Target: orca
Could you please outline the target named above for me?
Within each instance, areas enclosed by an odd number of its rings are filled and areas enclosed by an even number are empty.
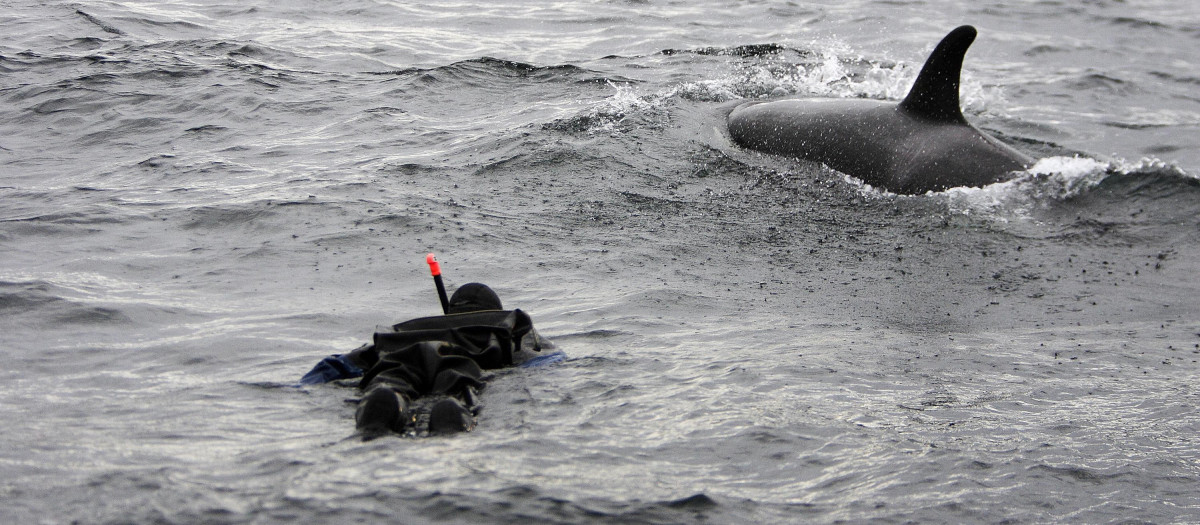
[[[977,35],[975,27],[964,25],[953,30],[942,40],[928,58],[906,98],[898,103],[871,100],[823,99],[777,99],[744,103],[733,109],[727,117],[728,132],[735,143],[745,148],[819,162],[871,185],[902,194],[919,194],[963,186],[982,186],[1010,179],[1017,172],[1029,167],[1034,160],[982,132],[967,122],[960,109],[959,86],[962,64],[966,51]]]

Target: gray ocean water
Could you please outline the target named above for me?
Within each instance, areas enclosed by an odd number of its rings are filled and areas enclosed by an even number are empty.
[[[378,0],[205,2],[80,0],[0,3],[0,359],[0,523],[527,523],[1200,523],[1200,75],[1200,11],[1191,0],[1120,2],[738,1],[437,2],[426,4]],[[968,120],[1042,161],[1013,182],[918,196],[892,196],[821,166],[742,151],[723,136],[723,109],[740,100],[778,94],[899,100],[939,38],[967,22],[980,30],[964,64],[963,103]],[[440,311],[423,257],[438,252],[449,286],[486,281],[571,357],[556,365],[498,372],[485,390],[478,428],[450,438],[355,440],[351,387],[291,385],[320,358],[365,343],[375,326]]]

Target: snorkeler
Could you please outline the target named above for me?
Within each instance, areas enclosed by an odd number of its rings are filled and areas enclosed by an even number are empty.
[[[565,356],[537,334],[528,315],[520,310],[504,310],[500,299],[492,289],[480,283],[470,283],[459,288],[444,305],[445,315],[413,319],[376,332],[373,342],[345,354],[326,357],[301,379],[300,384],[308,385],[361,376],[359,387],[363,393],[356,412],[356,427],[365,441],[390,433],[417,435],[469,431],[474,427],[479,405],[476,394],[484,385],[484,371],[514,366],[529,366],[562,360]]]

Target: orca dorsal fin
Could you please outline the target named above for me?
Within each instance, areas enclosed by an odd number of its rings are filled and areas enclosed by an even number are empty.
[[[941,41],[927,59],[913,86],[907,96],[899,105],[901,109],[925,119],[949,122],[966,122],[961,112],[959,98],[959,89],[962,64],[967,49],[973,42],[977,34],[976,28],[965,24],[953,30]]]

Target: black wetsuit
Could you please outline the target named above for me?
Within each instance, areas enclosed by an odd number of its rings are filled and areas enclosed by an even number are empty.
[[[474,415],[479,408],[475,393],[484,385],[484,370],[496,369],[562,355],[555,351],[535,358],[532,354],[552,345],[540,338],[527,314],[519,310],[502,310],[498,296],[484,285],[472,283],[459,288],[450,302],[451,314],[420,318],[400,323],[374,334],[373,342],[346,354],[327,357],[301,380],[301,384],[313,384],[362,375],[359,386],[363,393],[356,415],[356,426],[366,439],[390,432],[408,433],[468,431],[474,424]]]

